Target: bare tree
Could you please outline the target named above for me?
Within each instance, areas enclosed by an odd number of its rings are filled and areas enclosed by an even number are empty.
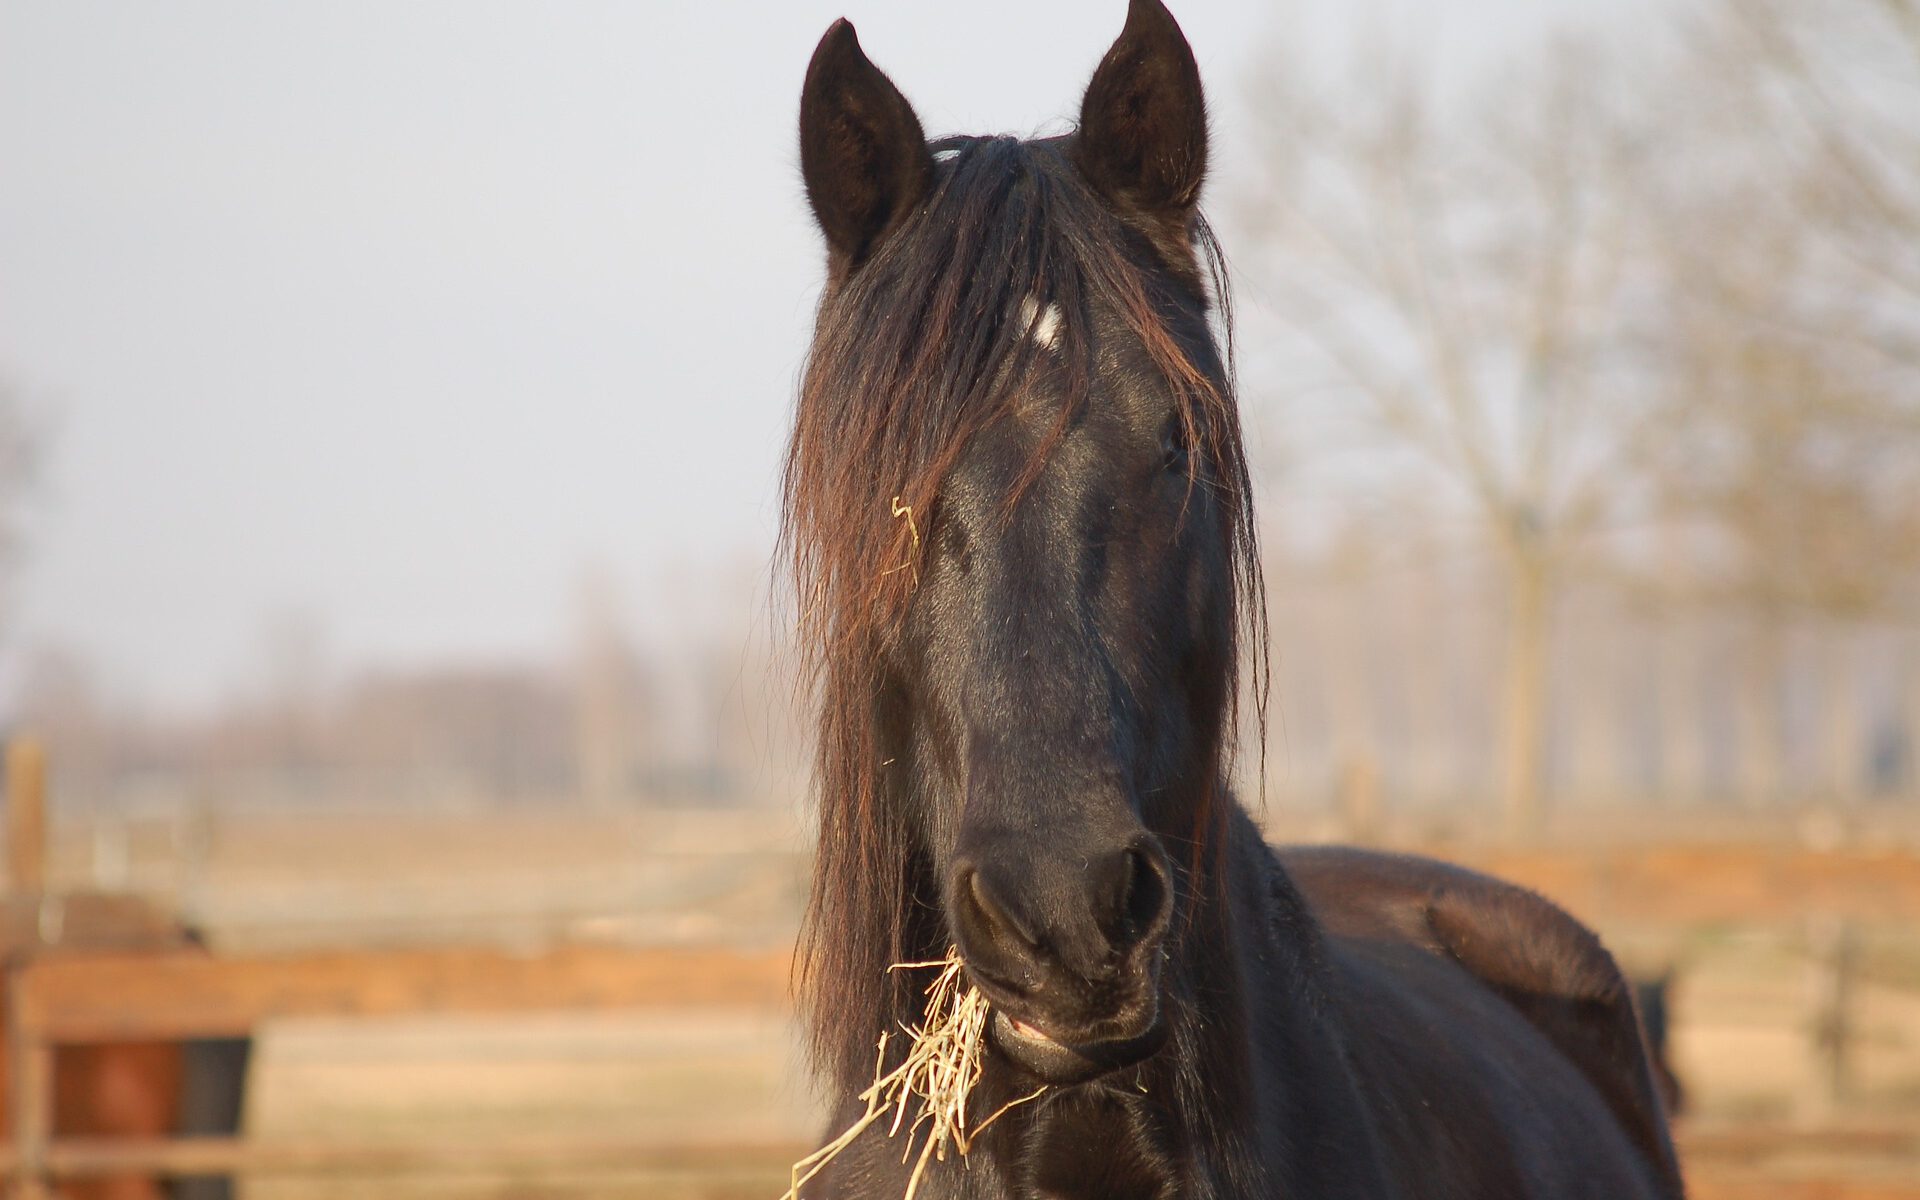
[[[1915,0],[1727,0],[1700,28],[1663,107],[1675,114],[1672,154],[1643,176],[1663,217],[1655,229],[1667,278],[1649,335],[1662,360],[1662,498],[1670,517],[1693,525],[1702,571],[1681,583],[1695,601],[1742,618],[1747,626],[1747,678],[1740,689],[1750,794],[1761,800],[1781,790],[1785,740],[1783,639],[1790,624],[1813,624],[1840,636],[1860,621],[1914,620],[1920,573],[1920,3]],[[1824,658],[1829,761],[1859,758],[1858,730],[1848,728],[1857,686],[1833,647]]]
[[[1639,343],[1626,316],[1645,277],[1639,269],[1640,219],[1632,163],[1643,142],[1610,100],[1619,94],[1589,57],[1561,51],[1527,87],[1509,89],[1483,110],[1467,114],[1443,105],[1412,70],[1379,70],[1318,95],[1277,82],[1299,76],[1277,68],[1258,102],[1265,171],[1243,206],[1257,249],[1241,263],[1256,292],[1275,301],[1284,326],[1333,369],[1338,401],[1363,418],[1370,445],[1399,451],[1424,471],[1437,506],[1464,516],[1499,564],[1507,610],[1501,707],[1503,803],[1510,830],[1525,833],[1540,821],[1546,771],[1547,650],[1556,596],[1578,547],[1632,501],[1643,439]]]
[[[1841,348],[1883,357],[1887,364],[1920,369],[1920,330],[1912,319],[1920,294],[1920,0],[1724,0],[1719,17],[1700,34],[1706,74],[1720,83],[1725,93],[1719,109],[1746,132],[1745,144],[1761,146],[1775,177],[1775,211],[1790,210],[1807,235],[1806,252],[1821,255],[1825,286],[1797,297],[1796,314],[1805,329]],[[1920,420],[1920,398],[1910,398],[1909,414]]]
[[[1689,112],[1686,141],[1662,187],[1672,292],[1690,335],[1715,344],[1712,366],[1789,403],[1806,448],[1839,438],[1854,446],[1854,513],[1828,523],[1827,536],[1900,533],[1872,511],[1885,506],[1885,490],[1913,482],[1886,460],[1912,447],[1904,438],[1920,435],[1920,0],[1724,0],[1717,19],[1698,32],[1696,69],[1684,73],[1678,107]],[[1861,605],[1858,559],[1816,574],[1848,593],[1831,599],[1842,608]],[[1750,405],[1760,425],[1780,426],[1779,402]],[[1699,162],[1716,158],[1717,170],[1701,172]]]

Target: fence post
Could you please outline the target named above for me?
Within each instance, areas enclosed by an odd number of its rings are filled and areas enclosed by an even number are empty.
[[[1852,923],[1838,917],[1814,920],[1810,928],[1810,987],[1812,1003],[1811,1036],[1815,1077],[1807,1098],[1811,1117],[1830,1117],[1844,1105],[1850,1093],[1849,1046],[1852,1035],[1851,1012],[1858,956],[1858,940]]]
[[[1365,755],[1356,755],[1343,764],[1338,787],[1337,802],[1344,830],[1342,836],[1347,840],[1360,845],[1375,845],[1381,837],[1382,829],[1378,771],[1372,759]]]
[[[49,1200],[51,1194],[45,1174],[46,1150],[51,1131],[52,1087],[52,1046],[23,1032],[20,980],[25,954],[8,963],[5,973],[7,1081],[16,1162],[8,1190],[9,1200]],[[43,898],[46,890],[45,762],[41,747],[32,738],[16,737],[6,745],[5,766],[9,884],[15,895]]]
[[[8,742],[6,753],[6,791],[10,887],[17,894],[36,895],[45,891],[46,822],[45,817],[45,772],[44,755],[38,743],[31,738],[17,737]]]
[[[42,1038],[27,1031],[23,1024],[23,990],[20,986],[25,961],[10,963],[6,975],[6,1032],[9,1073],[8,1085],[16,1160],[8,1192],[9,1200],[50,1200],[53,1196],[45,1170],[52,1123],[53,1053],[51,1045]]]

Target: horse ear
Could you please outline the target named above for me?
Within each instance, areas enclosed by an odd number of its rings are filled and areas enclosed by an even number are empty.
[[[802,171],[810,203],[827,242],[835,275],[858,266],[926,195],[932,183],[935,168],[918,119],[904,95],[862,52],[853,26],[843,17],[830,27],[815,50],[806,75],[800,106],[800,144]]]
[[[1097,190],[1125,213],[1156,221],[1185,246],[1188,222],[1197,203],[1205,173],[1207,149],[1207,119],[1198,68],[1188,42],[1162,0],[1131,0],[1125,28],[1098,66],[1083,99],[1076,153],[1078,166]]]

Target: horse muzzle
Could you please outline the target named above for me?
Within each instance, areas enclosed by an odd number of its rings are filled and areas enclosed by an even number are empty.
[[[996,1008],[991,1021],[991,1039],[996,1049],[1016,1066],[1045,1083],[1056,1086],[1076,1085],[1142,1062],[1157,1053],[1168,1039],[1168,1026],[1156,1003],[1140,1031],[1131,1035],[1078,1043],[1062,1041]]]
[[[951,931],[972,979],[994,1007],[993,1038],[1005,1056],[1045,1082],[1076,1082],[1140,1061],[1165,1042],[1160,991],[1174,897],[1171,867],[1159,843],[1133,820],[1130,810],[1114,806],[1125,818],[1103,827],[1093,821],[1046,836],[1000,834],[966,839],[949,876],[946,898]]]

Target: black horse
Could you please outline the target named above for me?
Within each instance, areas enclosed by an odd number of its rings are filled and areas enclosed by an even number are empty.
[[[977,1115],[1052,1084],[926,1175],[921,1196],[989,1198],[1678,1197],[1683,1188],[1625,980],[1592,933],[1536,895],[1438,862],[1341,850],[1272,850],[1224,787],[1240,695],[1263,696],[1263,678],[1238,679],[1239,650],[1264,663],[1264,628],[1248,476],[1228,367],[1210,324],[1226,297],[1213,238],[1198,211],[1208,130],[1197,68],[1178,26],[1157,0],[1133,0],[1124,31],[1094,73],[1072,136],[926,140],[914,111],[841,21],[828,30],[809,65],[799,114],[805,188],[827,244],[829,272],[787,462],[785,533],[821,703],[816,769],[822,822],[799,979],[816,1058],[837,1096],[836,1130],[859,1116],[879,1034],[922,1017],[922,984],[889,964],[939,958],[953,945],[993,1009],[987,1069],[971,1101]],[[806,1197],[901,1197],[914,1157],[876,1126],[802,1191]]]

